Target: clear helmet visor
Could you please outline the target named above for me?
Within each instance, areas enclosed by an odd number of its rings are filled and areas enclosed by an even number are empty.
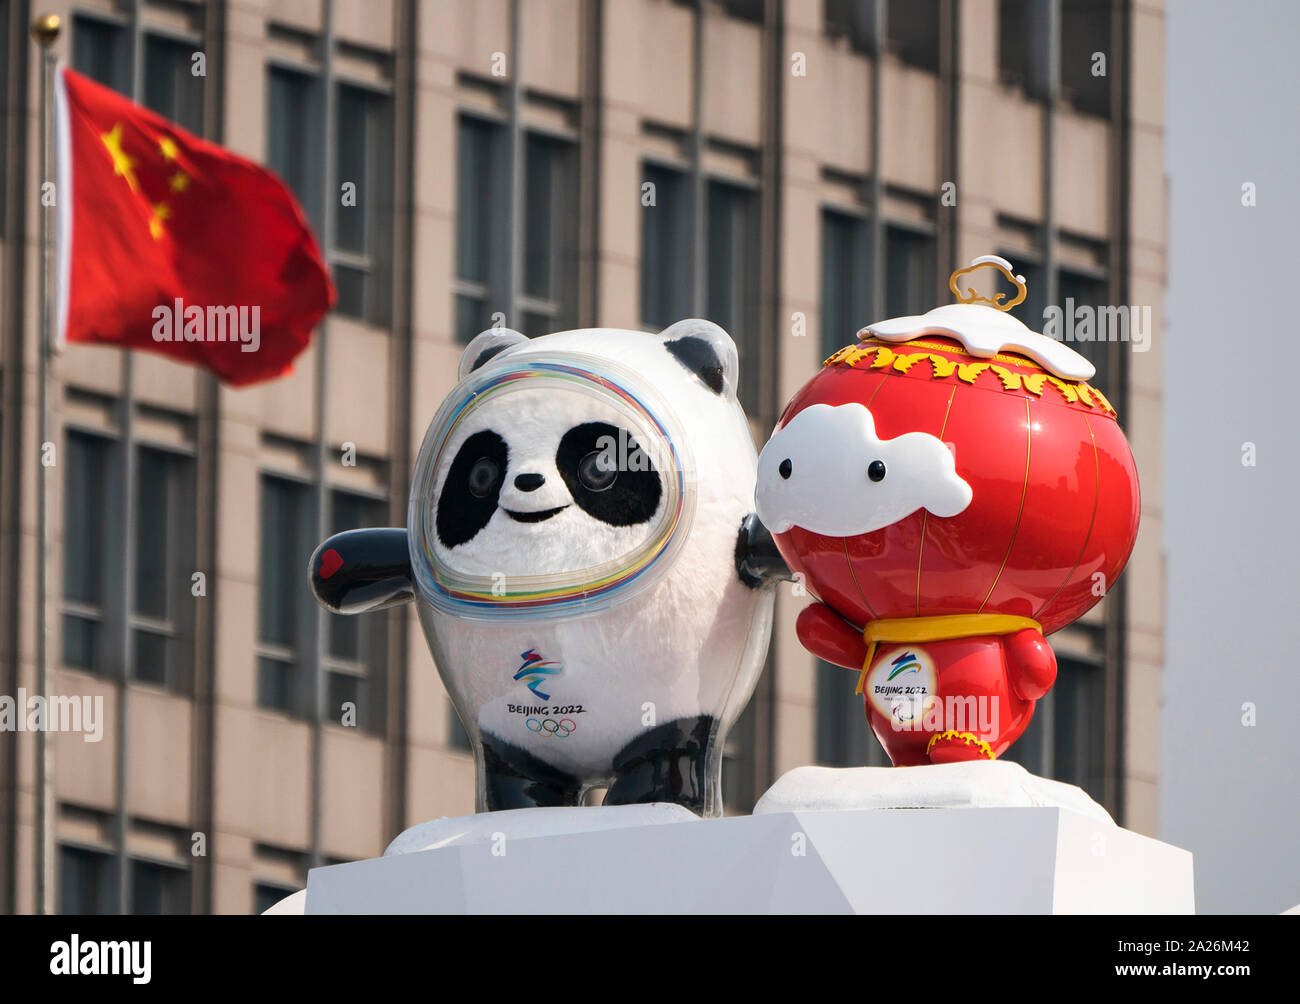
[[[528,616],[547,618],[582,616],[622,603],[659,579],[688,534],[695,504],[693,461],[681,430],[667,403],[632,370],[602,358],[577,353],[536,351],[506,354],[469,375],[454,388],[432,421],[416,462],[408,511],[412,564],[421,597],[439,611],[475,619]]]

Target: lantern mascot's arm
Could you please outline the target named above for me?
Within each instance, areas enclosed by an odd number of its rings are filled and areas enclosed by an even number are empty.
[[[840,667],[857,671],[862,669],[867,653],[867,644],[861,631],[850,624],[822,602],[814,602],[802,610],[797,617],[796,626],[797,635],[802,645],[817,657]]]
[[[1054,652],[1039,630],[1030,628],[1018,631],[1006,636],[1005,642],[1010,682],[1020,697],[1026,700],[1037,700],[1043,697],[1054,684],[1057,673],[1057,662]]]

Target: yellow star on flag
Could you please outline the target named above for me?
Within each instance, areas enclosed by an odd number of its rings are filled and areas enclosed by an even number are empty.
[[[101,140],[108,150],[113,161],[115,174],[124,177],[132,191],[138,191],[138,186],[133,170],[136,161],[127,155],[122,148],[122,126],[118,122],[110,132],[101,135]]]
[[[164,136],[159,142],[159,146],[163,156],[167,160],[174,160],[178,152],[177,146],[175,142],[172,138]]]
[[[149,224],[151,234],[155,240],[160,240],[164,232],[162,222],[171,217],[171,209],[164,203],[157,203],[152,206],[152,216]]]
[[[178,193],[183,192],[188,188],[191,177],[182,171],[177,171],[169,180],[169,185],[172,191]]]

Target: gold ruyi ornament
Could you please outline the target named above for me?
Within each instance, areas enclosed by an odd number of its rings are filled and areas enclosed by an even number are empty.
[[[973,259],[970,265],[952,272],[949,281],[949,288],[962,304],[981,303],[1001,311],[1007,311],[1024,301],[1027,295],[1027,287],[1023,276],[1014,274],[1010,268],[1010,263],[997,255],[985,255]],[[992,298],[981,296],[974,287],[968,286],[964,296],[959,288],[958,281],[963,277],[984,268],[993,269],[1001,274],[1017,288],[1017,295],[1008,302],[1002,302],[1007,294],[1003,292],[996,293]]]
[[[950,357],[971,355],[965,348],[956,344],[924,341],[925,336],[942,336],[942,330],[925,333],[906,343],[890,343],[874,338],[866,338],[858,344],[843,347],[826,360],[822,366],[843,365],[854,367],[866,365],[873,369],[888,369],[905,374],[920,362],[928,363],[932,379],[946,380],[954,377],[972,386],[986,371],[997,377],[1001,388],[1007,392],[1026,391],[1040,397],[1048,384],[1054,387],[1068,404],[1077,404],[1115,416],[1117,412],[1102,392],[1084,382],[1065,380],[1045,371],[1038,363],[1024,356],[999,353],[988,359],[964,361]],[[1026,298],[1027,287],[1023,276],[1013,274],[1006,260],[989,254],[973,260],[970,265],[950,274],[949,287],[961,304],[976,304],[1007,312]],[[982,296],[974,287],[968,286],[963,296],[958,280],[982,268],[993,268],[1017,287],[1016,296],[1007,302],[1007,292],[999,292],[990,297]]]

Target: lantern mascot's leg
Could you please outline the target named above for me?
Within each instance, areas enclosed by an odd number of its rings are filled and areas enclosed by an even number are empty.
[[[1056,658],[1035,620],[995,613],[887,619],[869,622],[861,632],[824,604],[814,603],[800,612],[796,628],[801,643],[814,654],[834,664],[860,672],[857,691],[863,695],[866,718],[895,766],[997,758],[1018,739],[1030,722],[1036,703],[1056,681]]]

